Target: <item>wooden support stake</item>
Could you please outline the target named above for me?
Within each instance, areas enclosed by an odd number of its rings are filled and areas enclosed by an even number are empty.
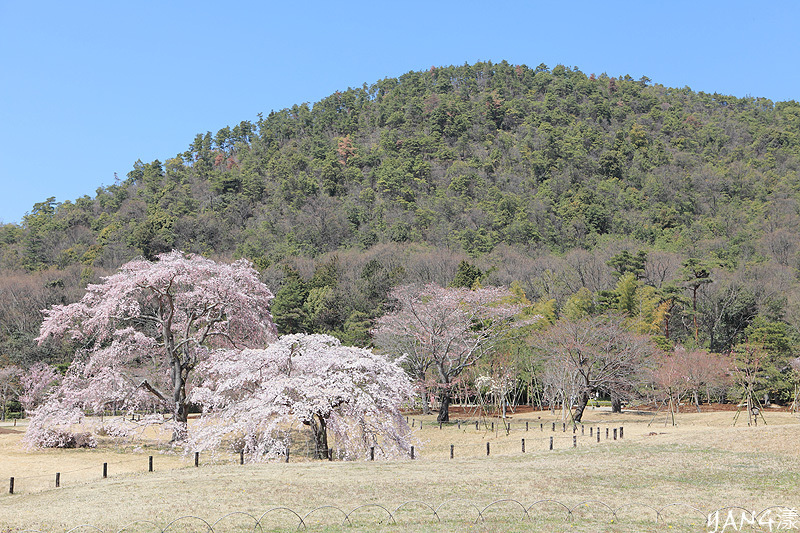
[[[525,438],[521,439],[521,449],[522,453],[525,453]]]
[[[58,488],[60,487],[60,473],[56,473],[55,476],[55,487]]]
[[[526,433],[529,429],[529,423],[530,422],[526,421]]]
[[[244,451],[242,450],[240,450],[240,465],[243,465],[244,463]]]
[[[585,435],[585,426],[582,425],[581,428],[581,434],[582,436]]]
[[[454,457],[454,445],[451,444],[450,447],[450,459],[453,459]]]
[[[623,437],[623,427],[620,427],[619,429],[620,439],[624,438]]]
[[[195,452],[194,459],[195,467],[199,467],[199,452]]]
[[[412,460],[415,459],[415,447],[411,445],[410,454]]]
[[[606,435],[606,439],[610,438],[609,437],[609,428],[607,427],[605,431]]]
[[[288,463],[289,463],[290,451],[289,447],[287,445],[285,457],[285,462]]]
[[[554,437],[551,436],[550,438],[550,442],[549,449],[552,450],[553,450],[553,443]]]
[[[556,424],[554,421],[552,424],[552,430],[554,433]]]
[[[9,494],[14,494],[14,477],[11,477],[10,479]]]
[[[371,448],[370,446],[370,461],[374,461],[375,453],[375,449],[373,445]]]
[[[601,428],[597,427],[596,436],[597,441],[599,444],[600,440],[600,429]]]
[[[593,435],[593,427],[590,427],[590,437],[594,436]]]
[[[107,463],[103,463],[103,478],[107,478]]]
[[[613,431],[613,440],[617,440],[617,428],[614,428]]]
[[[573,435],[573,446],[574,448],[577,447],[577,436],[575,435]]]
[[[153,456],[149,456],[148,466],[148,470],[149,472],[153,472]]]
[[[563,421],[562,424],[562,432],[565,432],[566,425]]]

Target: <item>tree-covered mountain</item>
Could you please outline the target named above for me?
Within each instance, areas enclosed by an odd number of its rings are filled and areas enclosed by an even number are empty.
[[[0,354],[20,363],[61,357],[32,344],[45,306],[77,299],[85,285],[133,258],[179,249],[221,258],[244,257],[253,260],[276,295],[274,314],[283,331],[332,332],[352,343],[368,343],[372,320],[381,312],[389,288],[413,280],[447,285],[468,269],[486,284],[516,282],[530,300],[572,317],[612,308],[636,318],[638,330],[724,352],[757,327],[778,327],[790,339],[800,330],[800,175],[800,104],[668,88],[645,79],[588,75],[575,68],[513,65],[504,62],[433,68],[338,92],[314,104],[301,104],[196,137],[185,152],[163,161],[136,162],[124,181],[97,190],[96,196],[58,203],[51,197],[35,205],[20,225],[0,225]]]

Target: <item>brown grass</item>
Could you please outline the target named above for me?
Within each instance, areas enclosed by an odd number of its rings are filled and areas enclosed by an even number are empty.
[[[238,466],[232,458],[223,458],[226,463],[195,468],[191,460],[155,447],[113,446],[107,443],[96,450],[53,450],[25,452],[19,446],[21,433],[0,434],[0,481],[14,475],[17,494],[0,496],[0,529],[56,531],[87,523],[112,532],[136,520],[151,520],[162,528],[175,518],[190,514],[212,522],[232,512],[245,512],[257,517],[269,509],[286,506],[303,515],[321,506],[334,505],[348,512],[363,504],[379,504],[392,511],[404,502],[418,500],[440,509],[441,525],[423,504],[409,504],[396,513],[399,525],[386,524],[386,513],[376,506],[354,512],[355,530],[388,531],[704,531],[703,517],[685,508],[672,507],[664,513],[669,522],[656,526],[653,512],[641,506],[620,510],[616,524],[601,504],[591,503],[575,508],[576,519],[568,523],[556,504],[540,504],[531,509],[534,521],[523,520],[523,513],[516,502],[497,503],[485,512],[486,522],[473,524],[478,511],[498,500],[511,499],[528,506],[541,499],[555,499],[571,507],[588,500],[598,500],[614,508],[630,504],[645,504],[659,509],[672,503],[688,504],[706,512],[732,504],[759,511],[772,505],[800,506],[800,475],[798,471],[800,422],[790,413],[766,413],[768,426],[749,427],[741,421],[733,428],[731,412],[680,414],[677,427],[665,426],[662,413],[649,425],[652,415],[589,410],[583,434],[577,428],[577,448],[572,448],[572,430],[562,431],[561,422],[546,411],[513,415],[509,435],[495,418],[495,432],[487,431],[490,423],[451,425],[439,430],[432,417],[412,417],[419,438],[418,459],[383,462],[318,462],[293,458],[293,462]],[[308,519],[310,526],[325,531],[339,531],[343,516],[334,509],[318,509]],[[287,510],[271,511],[265,523],[279,529],[295,529],[299,521]],[[252,520],[241,514],[227,517],[214,531],[253,530]],[[605,428],[624,427],[624,440],[605,439]],[[180,530],[199,521],[187,518],[169,530]],[[155,472],[147,473],[147,455],[155,455]],[[54,473],[62,472],[62,489],[53,489]],[[589,427],[601,429],[601,443],[589,435]],[[101,479],[102,463],[109,462],[109,479]],[[521,439],[526,438],[526,454],[521,454]],[[491,455],[486,457],[486,442],[490,443]],[[548,450],[551,435],[556,449]],[[558,420],[557,431],[552,432],[552,422]],[[455,459],[448,458],[453,443]]]

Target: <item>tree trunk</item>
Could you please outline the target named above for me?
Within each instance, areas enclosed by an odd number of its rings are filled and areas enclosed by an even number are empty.
[[[429,398],[429,393],[428,389],[425,384],[425,379],[424,374],[419,381],[420,382],[420,386],[422,405],[422,410],[424,415],[429,415],[431,412]]]
[[[314,414],[311,419],[310,424],[312,430],[313,438],[315,446],[314,451],[314,459],[328,459],[327,425],[326,420],[318,414]]]
[[[588,403],[589,397],[589,391],[584,391],[579,394],[578,398],[578,402],[575,413],[573,419],[575,423],[580,423],[584,412]]]
[[[178,359],[173,361],[172,370],[173,396],[174,408],[173,421],[174,423],[173,434],[171,442],[182,442],[186,440],[188,436],[188,407],[186,401],[186,379],[188,372]]]
[[[622,400],[618,394],[611,392],[611,404],[613,413],[622,413]]]
[[[439,413],[437,417],[437,422],[449,422],[449,417],[450,393],[449,388],[443,388],[440,393],[439,397],[440,403]]]

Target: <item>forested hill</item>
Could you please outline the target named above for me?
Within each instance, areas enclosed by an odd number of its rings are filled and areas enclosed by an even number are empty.
[[[576,68],[514,65],[502,62],[429,69],[338,92],[314,104],[300,104],[216,132],[197,135],[185,152],[165,161],[137,162],[124,181],[97,190],[97,195],[57,204],[52,198],[35,205],[20,225],[0,225],[0,354],[23,361],[55,355],[39,353],[31,343],[41,319],[39,308],[78,298],[86,284],[139,254],[150,257],[176,248],[224,259],[244,256],[254,261],[273,290],[279,292],[274,309],[284,328],[335,332],[345,339],[363,343],[390,286],[409,281],[452,282],[457,270],[482,276],[483,283],[518,283],[531,301],[550,302],[555,313],[622,305],[619,283],[632,272],[640,313],[646,295],[663,303],[670,290],[676,296],[667,333],[677,340],[694,338],[714,350],[726,350],[756,319],[781,325],[791,332],[800,327],[800,288],[797,283],[800,216],[800,104],[695,92],[688,88],[668,88],[645,79],[586,74]]]

